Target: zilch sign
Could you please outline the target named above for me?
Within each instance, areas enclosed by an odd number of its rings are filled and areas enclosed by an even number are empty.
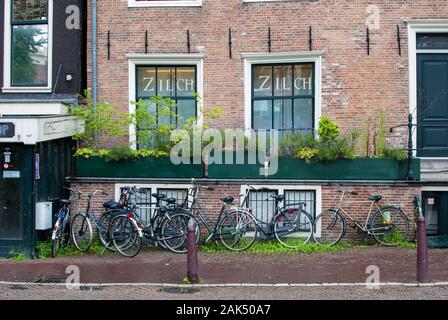
[[[12,123],[0,123],[0,138],[10,138],[14,137],[15,133],[15,125]]]

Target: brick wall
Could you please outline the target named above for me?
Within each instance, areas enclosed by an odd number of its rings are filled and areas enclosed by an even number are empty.
[[[244,127],[244,121],[244,73],[241,52],[268,52],[267,38],[268,26],[272,29],[272,51],[308,51],[308,27],[313,26],[313,49],[325,51],[323,64],[322,111],[336,120],[343,129],[362,128],[365,121],[376,117],[380,108],[386,108],[386,128],[407,122],[408,106],[408,80],[407,35],[406,25],[403,20],[411,18],[447,18],[448,4],[447,0],[386,1],[376,4],[380,11],[379,30],[371,30],[371,55],[367,56],[366,37],[366,10],[372,1],[299,1],[244,3],[240,0],[203,0],[203,7],[159,8],[127,8],[127,1],[99,1],[98,6],[98,62],[99,98],[116,106],[119,111],[128,112],[128,62],[125,55],[129,53],[144,53],[144,32],[148,29],[149,53],[187,53],[187,28],[191,34],[192,52],[204,51],[206,55],[204,62],[204,107],[221,106],[225,111],[219,127]],[[390,144],[403,144],[407,132],[403,130],[388,137]],[[228,28],[233,29],[233,59],[229,59],[228,46]],[[398,23],[402,36],[402,57],[398,53],[396,31]],[[111,59],[107,61],[107,31],[111,31]],[[89,83],[91,87],[91,44],[89,40]]]
[[[421,195],[421,188],[417,186],[410,186],[405,184],[399,185],[354,185],[344,185],[344,189],[348,191],[343,205],[344,210],[348,213],[355,219],[363,223],[365,223],[371,204],[368,200],[368,195],[382,195],[383,199],[378,206],[387,205],[392,205],[401,206],[406,214],[412,219],[414,219],[414,206],[413,202],[415,195]],[[211,221],[216,222],[221,206],[219,199],[229,195],[235,198],[235,204],[239,205],[241,186],[240,184],[219,184],[212,186],[214,190],[201,190],[199,196],[200,205],[204,213]],[[108,192],[109,196],[97,195],[92,203],[92,208],[99,218],[104,210],[102,204],[114,197],[115,191],[115,183],[90,183],[78,182],[71,184],[71,187],[87,193],[92,192],[98,189]],[[331,185],[322,185],[322,201],[321,206],[323,211],[324,210],[338,206],[341,194],[337,192],[337,188]],[[85,211],[86,203],[86,196],[79,201],[75,201],[72,207],[72,215]],[[363,238],[358,237],[356,230],[349,226],[354,224],[348,221],[348,226],[346,238],[357,243]],[[411,222],[410,239],[414,234],[414,224]],[[349,191],[356,191],[358,195],[351,195]],[[316,211],[316,215],[320,213]]]

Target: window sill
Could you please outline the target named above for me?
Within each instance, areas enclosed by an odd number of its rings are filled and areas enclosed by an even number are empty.
[[[2,90],[2,93],[50,93],[52,92],[52,88],[48,87],[4,87],[0,90]]]
[[[128,8],[151,7],[201,7],[202,5],[202,0],[195,0],[173,1],[144,1],[128,0]]]

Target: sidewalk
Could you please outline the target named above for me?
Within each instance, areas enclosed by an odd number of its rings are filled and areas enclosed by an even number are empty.
[[[348,249],[339,253],[277,255],[223,253],[217,254],[199,253],[199,274],[206,284],[283,284],[364,283],[367,277],[366,268],[373,264],[380,268],[380,282],[416,283],[416,250],[401,248],[387,248],[373,247]],[[82,256],[20,262],[0,260],[0,281],[9,282],[65,282],[67,265],[77,265],[80,269],[81,283],[125,283],[180,284],[186,275],[186,255],[176,255],[168,252],[145,249],[135,259],[126,259],[114,253],[103,256]],[[435,282],[448,282],[448,250],[430,250],[430,268],[431,280]]]

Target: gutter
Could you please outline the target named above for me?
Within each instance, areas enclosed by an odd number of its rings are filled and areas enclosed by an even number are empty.
[[[97,0],[92,0],[92,91],[93,107],[93,111],[96,116],[97,110]],[[94,134],[94,140],[97,141],[98,135],[97,131]]]

